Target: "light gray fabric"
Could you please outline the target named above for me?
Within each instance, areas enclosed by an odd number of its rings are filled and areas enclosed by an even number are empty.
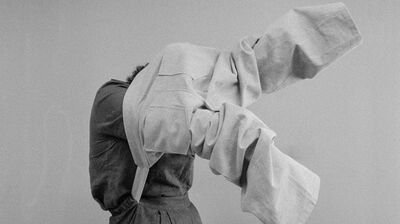
[[[264,223],[304,223],[317,202],[320,180],[318,176],[308,169],[281,152],[274,144],[275,133],[252,113],[246,109],[225,102],[219,112],[213,112],[209,110],[199,109],[194,113],[191,123],[192,139],[191,149],[201,157],[210,160],[209,166],[214,173],[223,175],[228,180],[242,188],[241,203],[242,210],[253,213]],[[252,155],[249,164],[248,159],[247,154]],[[248,167],[242,167],[248,162]]]
[[[242,210],[253,213],[264,223],[304,223],[314,207],[317,200],[319,189],[319,177],[312,172],[277,149],[273,143],[275,133],[245,107],[256,101],[260,94],[273,92],[299,80],[314,77],[317,73],[346,52],[360,43],[361,37],[345,6],[341,3],[299,8],[292,10],[270,26],[260,38],[245,38],[231,51],[226,51],[184,43],[168,45],[135,79],[125,95],[123,107],[124,125],[134,160],[143,172],[137,173],[132,190],[135,199],[139,200],[148,169],[165,153],[187,154],[193,152],[204,158],[210,159],[210,167],[213,172],[224,175],[227,179],[242,187]],[[249,149],[254,150],[247,167],[243,167],[246,153]],[[241,182],[242,171],[247,168],[246,180]]]

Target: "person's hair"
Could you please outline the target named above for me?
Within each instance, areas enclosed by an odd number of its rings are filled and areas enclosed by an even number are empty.
[[[139,72],[145,68],[149,63],[145,63],[147,64],[141,65],[136,66],[136,68],[126,79],[126,83],[127,81],[130,85],[131,83]]]

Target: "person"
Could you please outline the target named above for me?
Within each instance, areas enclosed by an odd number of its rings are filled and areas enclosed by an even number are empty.
[[[173,154],[165,155],[150,171],[143,194],[143,198],[140,205],[132,199],[131,192],[136,166],[132,158],[123,125],[122,108],[123,98],[127,89],[136,76],[146,65],[140,66],[124,81],[112,79],[100,87],[96,94],[91,112],[90,127],[90,164],[89,169],[90,175],[91,191],[94,198],[100,205],[103,210],[111,211],[110,224],[125,223],[202,223],[197,210],[189,200],[187,192],[192,185],[194,155],[179,155]]]
[[[192,173],[192,161],[180,163],[178,158],[194,159],[194,155],[210,160],[210,168],[214,173],[223,175],[226,179],[242,188],[242,210],[252,213],[264,223],[304,223],[315,206],[319,191],[319,177],[311,171],[280,151],[274,144],[275,133],[245,107],[255,102],[261,93],[271,93],[299,80],[313,77],[332,62],[360,43],[361,37],[345,6],[340,3],[319,6],[296,8],[271,25],[264,34],[257,38],[248,37],[243,39],[233,51],[226,51],[184,43],[170,44],[154,58],[133,80],[127,90],[119,93],[116,110],[106,104],[115,104],[114,100],[103,91],[97,93],[92,113],[91,130],[104,130],[102,135],[119,140],[91,139],[95,157],[103,158],[93,162],[92,190],[110,187],[111,191],[119,192],[124,189],[124,199],[106,207],[102,203],[109,200],[104,192],[94,196],[104,208],[111,210],[113,223],[202,223],[199,215],[187,196],[188,186],[177,194],[170,189],[170,181]],[[112,160],[121,152],[106,153],[115,149],[121,138],[124,142],[126,150],[130,150],[134,165],[124,170],[113,168],[119,162]],[[121,175],[129,175],[128,187],[113,186]],[[121,135],[110,133],[110,127]],[[148,191],[156,186],[158,191]],[[101,148],[96,144],[105,144]]]

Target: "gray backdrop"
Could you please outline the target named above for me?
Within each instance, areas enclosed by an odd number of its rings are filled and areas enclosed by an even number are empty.
[[[110,78],[124,79],[136,65],[147,61],[168,43],[181,41],[228,49],[244,35],[262,33],[269,23],[293,7],[334,2],[326,0],[253,0],[243,1],[221,0],[117,1],[64,1],[60,0],[24,1],[9,0],[0,3],[0,83],[0,223],[107,223],[108,216],[91,197],[88,172],[88,125],[92,101],[97,88]],[[348,0],[344,2],[349,8],[363,35],[364,43],[318,75],[315,79],[298,83],[274,94],[265,96],[250,108],[277,133],[277,145],[282,150],[320,175],[322,181],[319,201],[309,220],[308,224],[373,224],[400,223],[400,75],[400,12],[400,0]],[[211,173],[205,160],[197,159],[194,186],[190,195],[200,212],[205,224],[260,223],[255,217],[240,211],[240,190],[222,178]]]

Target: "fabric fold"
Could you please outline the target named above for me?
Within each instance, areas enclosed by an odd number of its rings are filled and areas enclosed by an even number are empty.
[[[146,176],[145,172],[165,153],[186,154],[193,153],[210,160],[210,167],[213,172],[221,175],[242,188],[242,210],[252,212],[264,223],[304,223],[314,207],[318,197],[320,180],[318,176],[276,148],[273,142],[275,133],[245,107],[255,102],[262,93],[271,93],[300,80],[313,78],[320,71],[344,54],[361,43],[361,37],[347,9],[342,2],[320,6],[302,7],[291,10],[275,22],[258,38],[249,37],[243,38],[233,50],[227,51],[185,43],[170,44],[142,71],[138,74],[125,95],[123,108],[124,126],[135,163],[143,169],[137,169],[141,178],[135,179],[132,195],[139,201],[143,184]],[[172,130],[161,131],[166,124],[171,124]],[[185,133],[178,137],[175,133]]]
[[[330,4],[296,8],[291,10],[269,26],[254,47],[262,90],[263,93],[271,93],[300,80],[312,78],[320,71],[344,54],[361,43],[361,36],[346,6],[342,3],[334,3]]]
[[[320,180],[317,175],[282,152],[274,144],[275,132],[269,128],[251,112],[244,108],[226,103],[222,105],[220,112],[212,112],[200,109],[195,112],[191,122],[192,141],[191,150],[201,157],[210,160],[209,167],[216,174],[223,175],[226,179],[242,188],[241,201],[242,210],[254,214],[264,223],[301,223],[305,221],[316,204],[319,192]]]

